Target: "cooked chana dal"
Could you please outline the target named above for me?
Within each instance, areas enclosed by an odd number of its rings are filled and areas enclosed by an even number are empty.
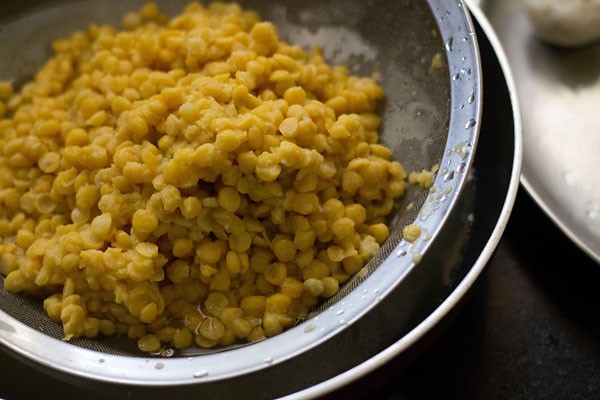
[[[163,346],[210,348],[277,335],[304,315],[322,299],[334,296],[345,281],[362,269],[390,234],[384,220],[406,188],[406,174],[400,163],[391,159],[391,150],[378,143],[379,118],[373,111],[384,92],[373,79],[351,76],[345,67],[327,65],[318,49],[309,52],[280,40],[274,26],[235,4],[188,5],[183,13],[169,20],[152,2],[123,18],[124,30],[95,25],[52,44],[54,56],[17,92],[7,82],[0,83],[0,268],[6,290],[43,296],[46,314],[64,327],[64,339],[120,334],[136,339],[139,349],[153,353]]]

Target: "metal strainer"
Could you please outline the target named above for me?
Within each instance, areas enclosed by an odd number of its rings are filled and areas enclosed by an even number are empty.
[[[62,328],[48,319],[39,300],[11,294],[0,288],[0,345],[11,353],[26,359],[45,371],[88,387],[134,387],[148,399],[160,392],[143,390],[150,387],[179,387],[181,396],[202,393],[208,396],[246,398],[273,397],[291,393],[321,381],[351,364],[357,353],[369,353],[369,344],[385,345],[387,329],[400,330],[408,318],[399,311],[397,320],[381,321],[369,314],[391,291],[411,290],[401,284],[405,276],[419,267],[418,261],[437,246],[436,239],[461,194],[470,168],[479,130],[481,88],[479,56],[471,22],[462,1],[431,0],[359,1],[290,0],[273,2],[239,1],[243,7],[258,11],[264,19],[273,21],[284,40],[307,47],[320,46],[329,64],[345,64],[355,74],[368,75],[378,71],[386,96],[379,109],[382,117],[381,139],[408,171],[419,171],[439,164],[440,169],[430,192],[413,186],[397,205],[391,223],[390,238],[369,264],[367,277],[355,277],[344,285],[335,297],[317,307],[307,320],[278,336],[250,345],[199,353],[167,351],[152,357],[138,351],[133,341],[116,337],[62,341]],[[21,0],[0,3],[0,78],[23,82],[50,56],[48,41],[67,35],[92,23],[118,24],[123,13],[139,8],[143,1],[116,2],[92,0],[56,1]],[[414,244],[402,240],[402,227],[414,221],[424,232]],[[185,2],[158,1],[161,9],[173,15],[179,12]],[[321,363],[337,367],[314,368]],[[355,342],[352,351],[346,347]]]

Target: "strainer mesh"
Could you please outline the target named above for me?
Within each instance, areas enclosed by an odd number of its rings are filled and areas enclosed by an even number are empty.
[[[317,40],[329,62],[349,65],[352,72],[366,74],[376,71],[380,73],[386,97],[379,110],[382,117],[381,141],[392,149],[393,157],[402,162],[408,172],[429,169],[440,160],[445,147],[448,127],[450,92],[446,65],[439,71],[431,71],[431,60],[438,55],[445,61],[444,44],[440,38],[431,11],[424,2],[403,1],[329,2],[307,0],[278,3],[260,4],[241,1],[244,6],[254,8],[278,26],[282,35],[291,42],[302,43],[304,39]],[[344,284],[337,295],[315,307],[311,315],[315,315],[331,306],[353,290],[385,260],[402,239],[402,228],[415,220],[427,197],[428,191],[412,186],[397,204],[389,222],[391,235],[382,248],[367,265],[367,274],[354,277]],[[63,337],[62,326],[49,320],[43,309],[41,299],[9,293],[0,288],[0,308],[7,314],[33,329],[59,340]],[[121,336],[71,339],[71,344],[103,353],[148,358],[148,354],[138,350],[135,341]],[[362,50],[349,40],[348,31],[359,35],[363,43],[377,49],[377,57],[370,60],[360,56]],[[309,19],[317,24],[311,27],[302,18],[302,12],[315,9],[320,18]],[[215,352],[194,349],[167,355],[175,357]],[[314,37],[315,28],[323,28],[323,37]],[[89,8],[94,9],[90,2],[84,2]],[[327,48],[332,43],[340,48]],[[127,3],[127,10],[135,6]],[[5,280],[0,276],[0,287]],[[164,352],[155,356],[165,356]]]

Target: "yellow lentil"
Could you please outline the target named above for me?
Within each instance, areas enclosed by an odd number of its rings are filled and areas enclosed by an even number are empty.
[[[161,346],[161,342],[157,336],[153,334],[147,334],[138,339],[137,344],[139,349],[146,352],[156,352],[160,350]]]
[[[418,225],[416,225],[410,224],[412,225],[408,225],[403,228],[403,236],[405,240],[409,242],[413,242],[418,239],[418,238],[421,234],[422,230],[421,229]]]

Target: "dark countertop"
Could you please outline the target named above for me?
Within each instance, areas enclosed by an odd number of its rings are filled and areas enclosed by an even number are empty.
[[[596,399],[600,392],[600,267],[572,244],[521,189],[505,233],[495,253],[462,309],[434,343],[424,347],[412,363],[392,362],[354,384],[335,393],[331,398],[408,399],[450,398],[473,399]],[[77,399],[87,397],[87,393],[73,386],[57,385],[56,381],[0,354],[0,397],[7,400],[30,399]]]

